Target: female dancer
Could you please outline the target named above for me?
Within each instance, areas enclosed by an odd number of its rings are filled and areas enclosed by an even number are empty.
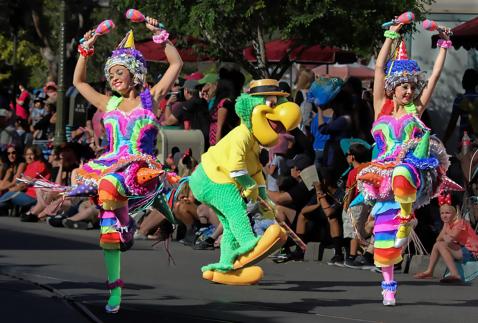
[[[395,305],[395,293],[398,285],[393,276],[394,265],[401,261],[402,248],[407,242],[412,226],[413,210],[429,202],[430,198],[438,192],[439,188],[449,182],[445,175],[449,162],[443,144],[430,135],[430,131],[419,118],[425,109],[435,88],[444,64],[447,50],[452,45],[446,33],[440,33],[441,38],[438,42],[439,51],[429,80],[424,82],[417,62],[406,57],[406,49],[402,40],[397,47],[393,58],[386,62],[394,40],[401,41],[401,36],[398,32],[403,25],[391,26],[385,33],[386,38],[377,59],[374,82],[374,107],[376,120],[371,131],[378,147],[378,156],[371,164],[360,172],[358,186],[367,203],[374,204],[372,214],[375,218],[375,228],[374,258],[376,266],[381,267],[383,276],[383,305]]]
[[[175,47],[167,40],[167,31],[153,27],[158,25],[155,19],[147,18],[146,27],[153,32],[153,42],[164,44],[164,49],[169,65],[161,80],[149,90],[145,88],[147,71],[144,58],[140,52],[134,49],[134,41],[131,31],[107,60],[104,70],[106,78],[110,86],[119,96],[109,97],[96,91],[86,81],[86,73],[87,57],[93,54],[93,45],[98,37],[90,32],[85,34],[86,41],[78,48],[80,55],[74,73],[73,83],[80,93],[92,104],[105,113],[104,118],[104,125],[109,138],[109,150],[99,158],[83,165],[78,172],[78,182],[84,185],[76,190],[97,190],[97,203],[100,208],[100,219],[101,230],[100,245],[104,250],[110,295],[106,308],[107,313],[115,313],[119,311],[123,283],[120,277],[120,250],[131,247],[135,221],[130,220],[128,212],[131,208],[149,203],[155,196],[159,183],[157,177],[153,180],[145,180],[141,172],[147,168],[161,172],[161,164],[153,157],[159,125],[155,116],[158,103],[167,93],[174,83],[182,67],[182,61]]]

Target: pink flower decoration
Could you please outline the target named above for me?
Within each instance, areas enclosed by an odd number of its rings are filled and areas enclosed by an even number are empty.
[[[159,33],[160,34],[154,34],[152,38],[154,43],[161,44],[167,41],[169,37],[169,33],[164,29],[161,29]]]

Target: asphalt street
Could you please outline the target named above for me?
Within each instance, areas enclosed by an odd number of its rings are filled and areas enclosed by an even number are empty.
[[[265,273],[264,279],[256,286],[227,286],[209,283],[201,278],[200,266],[218,260],[219,251],[197,251],[173,241],[170,247],[175,262],[170,264],[163,243],[153,247],[151,241],[137,241],[133,249],[123,254],[122,277],[126,284],[120,313],[113,315],[104,314],[103,308],[108,295],[105,286],[105,271],[101,251],[97,245],[98,230],[87,231],[53,228],[45,223],[21,223],[18,218],[0,217],[0,323],[34,322],[207,322],[402,322],[475,322],[478,318],[478,283],[451,286],[439,284],[438,279],[420,281],[407,274],[398,274],[399,288],[396,307],[384,307],[381,303],[380,285],[381,275],[373,272],[328,266],[320,262],[290,262],[278,265],[267,259],[260,264]]]

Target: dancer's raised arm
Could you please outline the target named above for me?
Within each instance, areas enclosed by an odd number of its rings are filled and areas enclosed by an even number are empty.
[[[169,66],[159,82],[152,87],[151,93],[153,97],[155,102],[157,102],[168,93],[176,80],[183,66],[183,62],[177,50],[171,41],[167,40],[164,44],[164,49],[165,53]],[[154,25],[158,25],[157,19],[153,19],[147,16],[146,21],[146,27],[153,32],[154,35],[159,35],[162,31]]]
[[[83,37],[87,40],[79,46],[79,50],[80,54],[74,71],[73,80],[73,84],[84,98],[89,102],[100,110],[105,111],[106,107],[109,97],[100,93],[87,83],[86,82],[86,75],[87,61],[89,56],[91,56],[94,50],[93,46],[97,39],[98,35],[91,36],[93,31],[88,31]]]
[[[426,86],[423,89],[421,93],[415,101],[417,112],[421,115],[424,111],[432,95],[440,76],[445,62],[447,50],[451,45],[447,31],[443,32],[440,32],[440,39],[438,42],[439,52],[436,59],[432,72]]]
[[[375,67],[374,84],[373,93],[375,120],[380,113],[386,98],[385,85],[385,68],[387,61],[388,56],[394,39],[390,37],[386,37],[378,56]],[[396,33],[400,30],[403,25],[399,24],[400,25],[392,25],[389,30],[391,34]]]

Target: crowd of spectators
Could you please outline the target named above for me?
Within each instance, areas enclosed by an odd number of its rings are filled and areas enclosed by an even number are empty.
[[[329,265],[364,269],[373,268],[373,219],[369,216],[370,208],[362,204],[351,204],[357,195],[357,173],[371,160],[373,140],[370,134],[373,119],[372,94],[364,89],[361,80],[352,77],[344,82],[335,82],[327,99],[319,105],[308,99],[308,92],[317,77],[309,70],[302,70],[288,99],[296,102],[301,108],[302,120],[300,127],[286,134],[281,134],[279,141],[274,147],[263,149],[260,156],[267,182],[267,193],[275,205],[275,214],[262,207],[259,202],[247,204],[253,230],[259,235],[274,221],[286,222],[305,243],[316,241],[334,250],[334,256],[327,261]],[[16,178],[49,180],[61,185],[75,185],[75,170],[83,163],[107,150],[108,144],[100,113],[93,106],[89,109],[88,120],[84,126],[68,131],[68,144],[52,149],[51,145],[56,117],[55,111],[56,85],[51,82],[35,94],[30,94],[24,86],[19,86],[20,94],[14,105],[0,110],[0,150],[3,157],[0,172],[0,213],[20,216],[21,221],[32,222],[45,221],[53,226],[74,229],[98,229],[98,210],[88,198],[64,199],[62,195],[54,192],[29,187]],[[161,101],[157,116],[161,126],[200,130],[204,138],[205,149],[215,144],[240,122],[234,108],[235,100],[244,89],[245,78],[241,72],[223,68],[217,74],[196,72],[179,79],[168,95]],[[180,221],[175,238],[197,250],[212,250],[220,246],[222,228],[217,216],[212,209],[197,202],[185,183],[178,190],[177,198],[170,204],[173,214]],[[153,206],[133,216],[138,223],[135,239],[162,239],[171,228],[164,224],[166,216]],[[470,109],[470,101],[475,99],[477,81],[476,72],[465,72],[464,82],[465,94],[454,106],[464,109],[454,113],[452,123],[459,116],[466,121],[467,113],[472,115],[469,120],[473,127],[476,111]],[[164,164],[184,177],[190,175],[197,163],[190,150],[184,151],[173,148]],[[431,247],[441,229],[438,212],[431,206],[428,218],[420,219],[417,231],[426,240],[424,244]],[[277,263],[303,260],[305,252],[290,240],[274,258]],[[303,173],[309,174],[311,166],[316,171],[318,180],[309,185]],[[282,87],[287,88],[288,84],[281,82]]]

